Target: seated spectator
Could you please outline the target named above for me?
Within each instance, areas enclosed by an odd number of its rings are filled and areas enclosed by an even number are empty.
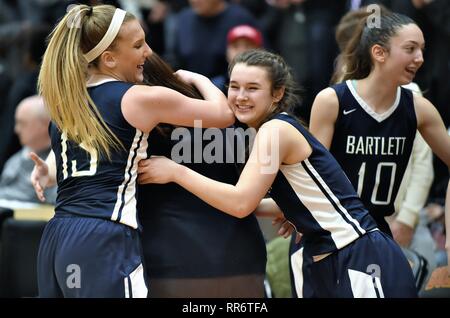
[[[263,47],[263,38],[261,32],[255,28],[251,26],[247,25],[238,25],[230,30],[227,35],[227,49],[226,53],[228,64],[233,60],[235,56],[250,49],[254,49]]]
[[[48,127],[50,119],[45,108],[43,99],[39,96],[35,95],[24,99],[19,104],[15,113],[15,131],[23,148],[8,159],[0,176],[0,199],[9,200],[41,203],[36,196],[30,180],[30,176],[34,166],[33,161],[29,158],[28,154],[31,150],[43,158],[47,157],[50,150],[50,140],[48,132]],[[53,204],[56,198],[56,187],[46,189],[46,194],[47,202]]]

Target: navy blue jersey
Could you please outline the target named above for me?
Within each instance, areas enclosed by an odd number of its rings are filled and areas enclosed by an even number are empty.
[[[365,208],[342,169],[327,149],[316,139],[299,123],[292,117],[283,113],[272,117],[292,124],[306,138],[312,149],[311,155],[303,161],[295,164],[281,166],[270,191],[270,195],[279,206],[288,220],[304,235],[302,240],[310,255],[318,255],[335,251],[342,248],[362,236],[369,230],[376,228],[376,224]]]
[[[388,111],[382,114],[375,113],[362,99],[357,93],[350,80],[333,86],[339,101],[339,111],[335,126],[335,130],[331,145],[330,151],[340,164],[360,196],[364,204],[378,223],[384,223],[384,216],[394,214],[394,202],[410,158],[417,127],[417,123],[413,100],[412,92],[404,88],[398,88],[395,101]]]
[[[52,123],[50,127],[52,146],[56,158],[58,191],[55,209],[56,213],[66,213],[84,216],[102,218],[122,223],[134,228],[138,228],[136,200],[136,189],[137,167],[139,160],[146,157],[147,143],[148,134],[142,132],[131,126],[124,118],[121,109],[121,101],[123,96],[132,84],[116,81],[112,81],[88,88],[89,93],[96,105],[103,119],[112,131],[121,141],[124,147],[120,150],[111,149],[111,161],[105,156],[100,156],[95,150],[88,151],[81,145],[77,145],[71,141]]]
[[[265,274],[266,254],[265,243],[256,218],[253,214],[243,219],[235,218],[216,209],[175,183],[161,184],[148,184],[139,186],[139,214],[143,229],[142,237],[145,259],[150,279],[161,278],[212,278],[251,274]],[[195,134],[203,135],[207,129],[182,128],[188,133],[171,141],[171,133],[162,136],[156,129],[150,132],[148,155],[162,155],[170,158],[172,152],[181,145],[185,145],[188,152],[186,159],[182,164],[212,179],[235,185],[239,177],[235,163],[238,151],[232,151],[230,140],[226,137],[228,133],[234,132],[233,128],[216,130],[218,137],[222,138],[224,151],[216,157],[218,162],[207,163],[201,158],[195,163],[195,147],[200,147],[201,154],[208,150],[209,140],[195,139]]]

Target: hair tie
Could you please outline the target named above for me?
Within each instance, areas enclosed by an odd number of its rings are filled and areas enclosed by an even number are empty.
[[[86,14],[86,16],[90,17],[91,15],[92,17],[93,11],[93,6],[90,6]]]

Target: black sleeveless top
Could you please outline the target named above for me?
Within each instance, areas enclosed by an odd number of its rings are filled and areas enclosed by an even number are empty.
[[[265,243],[257,221],[253,214],[243,219],[233,217],[212,207],[178,185],[173,183],[164,185],[144,185],[139,187],[139,214],[143,227],[143,243],[145,259],[150,278],[202,278],[265,273],[266,256]],[[211,141],[206,139],[201,141],[206,129],[178,128],[182,136],[170,141],[171,134],[163,135],[154,128],[149,138],[149,155],[163,155],[170,158],[172,151],[183,156],[188,162],[183,164],[203,175],[221,182],[236,184],[239,176],[236,164],[229,161],[234,161],[234,153],[229,146],[223,153],[211,151]],[[203,158],[198,151],[212,153],[219,163],[194,162]],[[232,134],[231,128],[213,131],[215,136],[227,144],[226,131]]]

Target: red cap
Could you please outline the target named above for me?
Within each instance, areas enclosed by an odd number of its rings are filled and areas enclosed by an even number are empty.
[[[261,47],[262,45],[263,40],[262,39],[262,35],[260,31],[253,27],[248,25],[238,25],[230,30],[227,35],[227,42],[230,43],[238,39],[239,38],[245,38],[249,40],[255,44],[256,46]]]

